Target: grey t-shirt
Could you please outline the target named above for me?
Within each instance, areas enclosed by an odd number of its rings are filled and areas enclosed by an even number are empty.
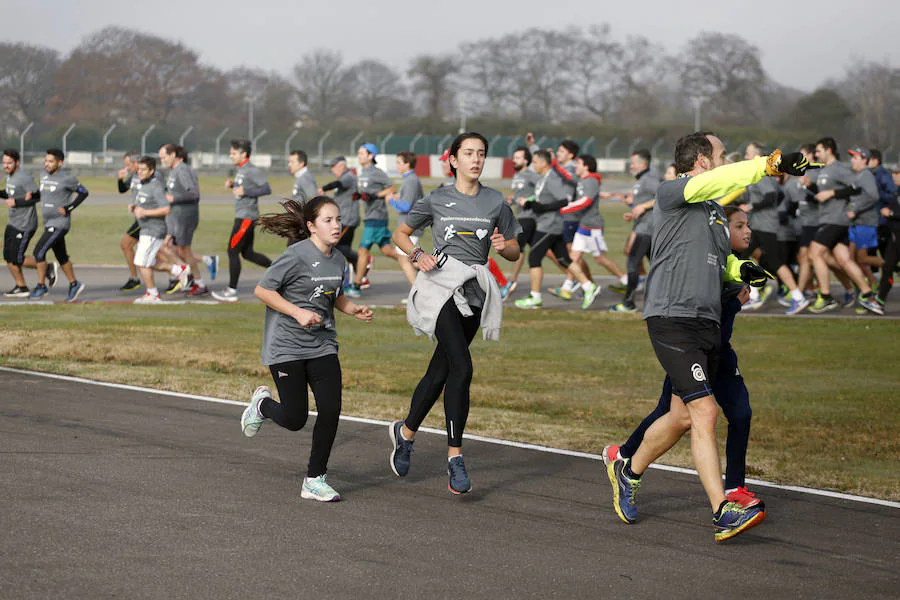
[[[388,221],[388,214],[385,199],[376,197],[375,195],[392,185],[391,181],[386,173],[373,164],[363,169],[362,169],[358,177],[358,192],[369,196],[370,200],[363,200],[365,207],[364,221],[377,220]]]
[[[577,185],[580,179],[576,174],[576,161],[572,160],[564,166],[559,166],[570,176],[567,178],[559,174],[561,182],[565,185],[569,195],[569,200],[576,200],[580,197],[577,192]],[[561,215],[564,222],[580,222],[585,210],[581,210]]]
[[[36,231],[38,224],[37,213],[35,206],[39,200],[33,198],[26,206],[25,197],[28,192],[34,194],[38,191],[38,187],[33,177],[27,172],[19,168],[11,175],[7,177],[5,188],[7,196],[23,206],[10,207],[8,225],[22,232]]]
[[[407,204],[412,208],[416,201],[424,197],[424,192],[419,177],[412,171],[408,171],[403,177],[399,193],[399,202]],[[406,222],[406,216],[409,212],[401,212],[398,208],[398,225]],[[421,235],[421,230],[414,232],[414,235]]]
[[[68,230],[71,224],[71,216],[59,214],[58,209],[69,204],[73,194],[81,186],[78,180],[71,172],[60,169],[52,175],[45,172],[40,177],[41,207],[44,229],[51,227]]]
[[[136,194],[134,201],[135,206],[148,210],[169,206],[162,184],[158,178],[152,178],[146,182],[141,182],[140,188]],[[140,234],[160,239],[165,238],[167,230],[165,217],[142,217],[138,219],[140,227]]]
[[[172,195],[171,212],[165,219],[168,229],[171,233],[177,224],[196,220],[199,215],[199,204],[200,196],[198,179],[192,168],[186,162],[181,162],[169,171],[166,178],[166,192]]]
[[[837,190],[852,185],[855,178],[854,174],[848,166],[836,160],[834,162],[819,169],[815,181],[819,191]],[[847,212],[848,199],[832,198],[819,204],[819,216],[820,224],[829,224],[849,227],[850,221]]]
[[[518,219],[536,219],[537,215],[530,209],[519,207],[518,198],[532,198],[535,193],[535,186],[541,178],[538,174],[526,167],[522,170],[515,173],[511,183],[512,193],[514,205],[518,207],[517,212]]]
[[[646,286],[643,318],[656,317],[676,317],[709,319],[719,324],[721,317],[721,293],[727,257],[731,249],[727,219],[721,206],[713,201],[689,203],[685,200],[684,190],[691,177],[681,177],[673,181],[662,182],[658,188],[653,217],[654,228],[650,269]]]
[[[302,205],[317,194],[318,187],[314,177],[306,166],[296,174],[292,189],[292,198]]]
[[[360,221],[360,212],[359,201],[353,200],[353,196],[357,191],[357,185],[356,178],[348,168],[338,179],[342,187],[335,191],[334,199],[339,208],[342,224],[347,227],[355,227],[359,225]]]
[[[551,169],[548,173],[541,177],[536,186],[535,193],[537,201],[543,204],[550,204],[562,200],[568,201],[571,197],[570,187],[564,183],[560,175]],[[557,209],[537,214],[536,229],[544,233],[561,235],[563,231],[563,218]]]
[[[789,242],[797,240],[796,221],[796,217],[792,213],[792,209],[793,203],[787,192],[786,188],[790,186],[792,182],[787,182],[786,186],[781,186],[776,179],[775,186],[779,193],[779,201],[777,207],[777,217],[778,221],[777,240],[780,242]]]
[[[576,201],[586,197],[592,200],[592,203],[582,211],[582,217],[580,223],[580,227],[591,229],[601,229],[606,225],[603,217],[599,211],[599,204],[600,182],[599,177],[591,176],[579,179],[576,191]]]
[[[877,227],[879,214],[878,207],[879,196],[877,183],[873,173],[869,168],[864,168],[856,174],[854,185],[862,189],[862,193],[851,197],[847,209],[857,213],[851,225],[858,226],[866,226]]]
[[[434,247],[468,265],[486,264],[491,247],[490,237],[495,227],[508,240],[516,238],[522,229],[501,192],[480,184],[476,195],[466,195],[458,191],[455,186],[443,186],[434,190],[414,205],[407,216],[407,226],[419,230],[431,225]],[[473,278],[463,286],[463,293],[471,306],[483,306],[484,292]]]
[[[330,256],[323,253],[311,240],[307,239],[294,244],[278,257],[265,272],[259,284],[263,288],[277,292],[289,302],[301,308],[318,313],[322,318],[322,323],[309,327],[303,327],[292,317],[267,307],[262,348],[262,364],[268,366],[298,360],[306,360],[338,353],[338,346],[334,315],[335,300],[342,294],[342,282],[346,260],[341,253],[333,249]]]
[[[818,227],[819,221],[819,209],[818,204],[812,194],[803,184],[801,178],[797,177],[792,177],[784,187],[786,193],[797,206],[797,213],[796,222],[799,227]],[[815,172],[811,171],[807,173],[811,181],[815,181],[816,177]]]
[[[239,219],[256,219],[259,215],[258,198],[270,194],[271,190],[266,177],[261,170],[250,162],[248,162],[238,168],[234,181],[234,187],[244,187],[244,195],[235,198],[235,217]]]
[[[778,184],[774,177],[765,177],[758,182],[747,187],[745,194],[746,202],[752,206],[752,211],[750,217],[751,230],[769,233],[777,233],[779,228],[778,211]]]
[[[657,173],[650,168],[638,175],[637,180],[633,186],[632,190],[633,194],[633,206],[653,200],[656,196],[660,183],[660,179]],[[652,235],[653,229],[653,224],[652,209],[644,212],[634,223],[633,228],[635,234],[642,235]]]

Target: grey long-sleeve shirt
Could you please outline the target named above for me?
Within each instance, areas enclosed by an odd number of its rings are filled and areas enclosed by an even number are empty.
[[[296,201],[302,205],[316,195],[318,188],[314,177],[306,166],[295,174],[295,178],[292,189],[292,199]]]
[[[859,226],[868,226],[877,227],[879,214],[878,205],[879,196],[877,183],[874,174],[868,168],[864,168],[863,170],[857,173],[853,184],[860,189],[861,193],[851,197],[848,203],[848,210],[852,211],[856,213],[855,219],[852,221],[852,225]]]
[[[15,200],[15,206],[9,208],[9,216],[8,225],[20,231],[35,231],[38,225],[37,212],[35,206],[39,201],[37,193],[38,187],[33,177],[27,172],[19,168],[11,175],[6,180],[5,190],[7,197]],[[29,191],[33,198],[29,201],[24,200]]]
[[[235,217],[239,219],[256,219],[259,215],[258,198],[271,194],[271,188],[266,177],[259,168],[249,161],[238,167],[234,182],[234,187],[243,187],[244,195],[235,197]]]
[[[750,222],[751,230],[770,233],[777,233],[779,228],[778,207],[778,184],[774,177],[765,177],[758,183],[747,187],[746,196],[748,202],[752,207]]]
[[[818,191],[838,190],[852,185],[855,178],[853,173],[849,167],[839,161],[835,161],[819,169],[815,181]],[[850,223],[847,213],[848,199],[833,198],[819,204],[819,219],[821,224],[829,224],[849,227]]]

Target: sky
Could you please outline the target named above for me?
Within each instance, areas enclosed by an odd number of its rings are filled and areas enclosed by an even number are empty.
[[[400,70],[418,53],[453,53],[459,44],[536,27],[549,28],[608,23],[615,39],[624,40],[627,35],[642,34],[672,52],[681,51],[687,40],[703,30],[738,35],[760,48],[764,68],[776,82],[810,92],[829,78],[841,77],[856,58],[900,64],[900,45],[895,41],[900,25],[900,3],[896,0],[820,0],[816,2],[762,2],[745,0],[609,1],[539,0],[413,3],[351,0],[346,1],[270,0],[182,0],[178,2],[151,3],[99,0],[32,2],[0,0],[2,14],[13,18],[4,29],[3,41],[19,41],[53,47],[65,55],[86,36],[108,25],[130,27],[182,42],[199,53],[202,61],[222,69],[243,65],[289,74],[292,66],[306,53],[318,48],[340,49],[348,64],[364,58],[377,58]]]

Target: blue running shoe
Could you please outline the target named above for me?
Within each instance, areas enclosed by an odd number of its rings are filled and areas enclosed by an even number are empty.
[[[392,444],[392,451],[390,457],[390,465],[393,472],[400,477],[406,476],[409,471],[411,456],[413,449],[414,440],[407,440],[402,436],[401,431],[402,421],[396,421],[390,426],[389,433]]]
[[[641,483],[640,479],[627,477],[624,472],[625,467],[631,460],[620,458],[607,465],[607,474],[613,488],[613,505],[617,514],[625,523],[632,524],[636,519],[638,513],[635,498],[636,493]]]
[[[66,302],[70,303],[76,301],[78,297],[84,290],[86,286],[82,282],[76,281],[70,284]]]
[[[857,299],[857,295],[855,291],[849,290],[851,291],[845,291],[844,298],[842,305],[845,309],[851,307],[856,303]]]
[[[761,523],[766,517],[765,508],[762,504],[747,508],[736,502],[724,502],[717,513],[713,518],[715,541],[718,543],[729,539]]]
[[[512,282],[508,281],[506,285],[499,287],[500,295],[502,300],[506,300],[508,296],[512,286]]]
[[[807,308],[810,304],[810,300],[805,297],[799,301],[795,300],[791,300],[791,304],[787,311],[785,311],[785,315],[794,315],[798,314]]]
[[[41,284],[37,284],[28,296],[29,300],[39,300],[48,293],[48,289],[46,285]]]
[[[463,459],[462,454],[451,458],[448,462],[448,472],[449,476],[448,489],[452,494],[459,495],[470,492],[472,487]]]
[[[214,255],[210,257],[210,264],[207,266],[210,277],[211,280],[215,280],[218,272],[219,264],[219,255]]]

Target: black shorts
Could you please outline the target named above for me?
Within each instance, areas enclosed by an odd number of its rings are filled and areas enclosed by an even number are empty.
[[[648,317],[646,321],[651,343],[659,361],[672,382],[673,392],[686,403],[704,396],[713,395],[710,382],[715,379],[720,358],[721,335],[719,325],[712,320],[695,318],[678,318]]]
[[[56,260],[62,265],[70,261],[66,248],[65,237],[69,230],[54,227],[50,227],[45,229],[41,237],[36,244],[33,254],[37,262],[42,262],[46,261],[46,256],[49,250],[53,249]]]
[[[816,233],[818,229],[818,226],[803,226],[801,232],[798,244],[801,248],[805,247],[809,247],[810,243],[814,240]]]
[[[567,244],[571,244],[574,240],[575,234],[577,233],[580,223],[579,221],[564,221],[563,226],[563,231],[562,236],[563,242]]]
[[[167,219],[167,234],[172,236],[174,245],[183,247],[192,245],[194,233],[199,224],[199,207],[196,205],[175,205],[170,215],[171,219]]]
[[[528,259],[529,268],[536,268],[541,266],[542,261],[548,250],[552,250],[558,261],[562,267],[567,268],[571,265],[571,260],[561,235],[557,234],[550,234],[540,231],[536,231],[532,237],[531,248]]]
[[[28,245],[35,234],[35,230],[27,231],[21,231],[7,224],[5,231],[4,241],[3,256],[6,263],[22,266],[26,254]]]
[[[778,241],[776,233],[759,231],[753,231],[752,235],[751,248],[758,248],[763,252],[759,263],[773,274],[782,266],[786,264],[786,249],[782,242]]]
[[[517,236],[517,239],[520,250],[524,250],[526,244],[531,244],[536,228],[536,220],[532,218],[525,218],[523,219],[519,219],[519,223],[523,231]]]
[[[138,240],[140,236],[140,224],[136,218],[133,223],[128,228],[125,233],[129,236],[136,240]]]
[[[845,226],[830,224],[823,224],[818,227],[813,241],[825,246],[830,250],[840,243],[849,247],[849,227]]]

